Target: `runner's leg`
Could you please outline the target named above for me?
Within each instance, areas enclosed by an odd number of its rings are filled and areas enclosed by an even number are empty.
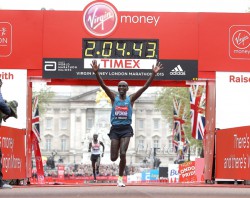
[[[99,175],[99,171],[100,163],[100,158],[102,157],[99,156],[96,162],[96,174]]]
[[[110,155],[111,161],[116,161],[118,157],[119,150],[120,144],[120,140],[114,139],[112,139],[111,142]]]
[[[120,156],[119,171],[119,176],[123,176],[126,165],[126,154],[128,147],[130,139],[130,137],[123,137],[125,138],[121,138],[120,143]]]
[[[96,180],[96,176],[95,165],[96,161],[94,160],[92,160],[92,168],[93,172],[94,180]]]

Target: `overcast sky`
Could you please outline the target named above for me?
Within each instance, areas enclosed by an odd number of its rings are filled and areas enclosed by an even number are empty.
[[[250,6],[250,0],[110,0],[111,3],[114,4],[117,9],[121,11],[153,11],[176,12],[234,12],[239,13],[246,12]],[[0,9],[23,10],[40,10],[41,8],[59,10],[83,10],[84,6],[91,2],[90,0],[0,0]]]

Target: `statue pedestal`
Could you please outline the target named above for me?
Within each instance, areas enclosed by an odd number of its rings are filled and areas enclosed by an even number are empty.
[[[83,152],[83,155],[81,163],[84,164],[91,164],[91,160],[90,159],[91,153],[89,152]]]

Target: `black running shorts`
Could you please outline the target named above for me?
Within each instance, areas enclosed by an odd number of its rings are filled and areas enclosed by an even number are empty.
[[[100,159],[100,154],[95,155],[97,154],[91,154],[91,161],[95,161],[95,163],[98,159],[99,157]]]
[[[125,137],[132,137],[134,135],[132,126],[130,125],[112,125],[111,130],[110,128],[110,133],[108,135],[112,141],[112,139],[117,139],[118,139],[118,140]]]

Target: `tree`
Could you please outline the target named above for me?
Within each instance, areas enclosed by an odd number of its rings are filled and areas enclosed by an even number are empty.
[[[34,96],[38,96],[38,101],[39,115],[42,116],[46,109],[46,107],[51,99],[52,98],[55,96],[55,93],[49,89],[51,88],[46,86],[42,88],[38,91],[34,91],[32,92],[33,96],[34,98]]]
[[[201,140],[197,140],[192,137],[191,130],[191,120],[189,114],[190,116],[190,98],[189,91],[188,87],[164,87],[158,94],[158,96],[156,100],[156,107],[161,110],[163,115],[167,120],[170,123],[174,123],[173,116],[173,98],[175,97],[179,99],[180,99],[184,106],[184,112],[186,112],[186,121],[184,125],[185,135],[188,140],[190,144],[190,146],[194,146],[201,149],[203,144]],[[170,130],[173,130],[173,125],[174,124],[170,125]]]

